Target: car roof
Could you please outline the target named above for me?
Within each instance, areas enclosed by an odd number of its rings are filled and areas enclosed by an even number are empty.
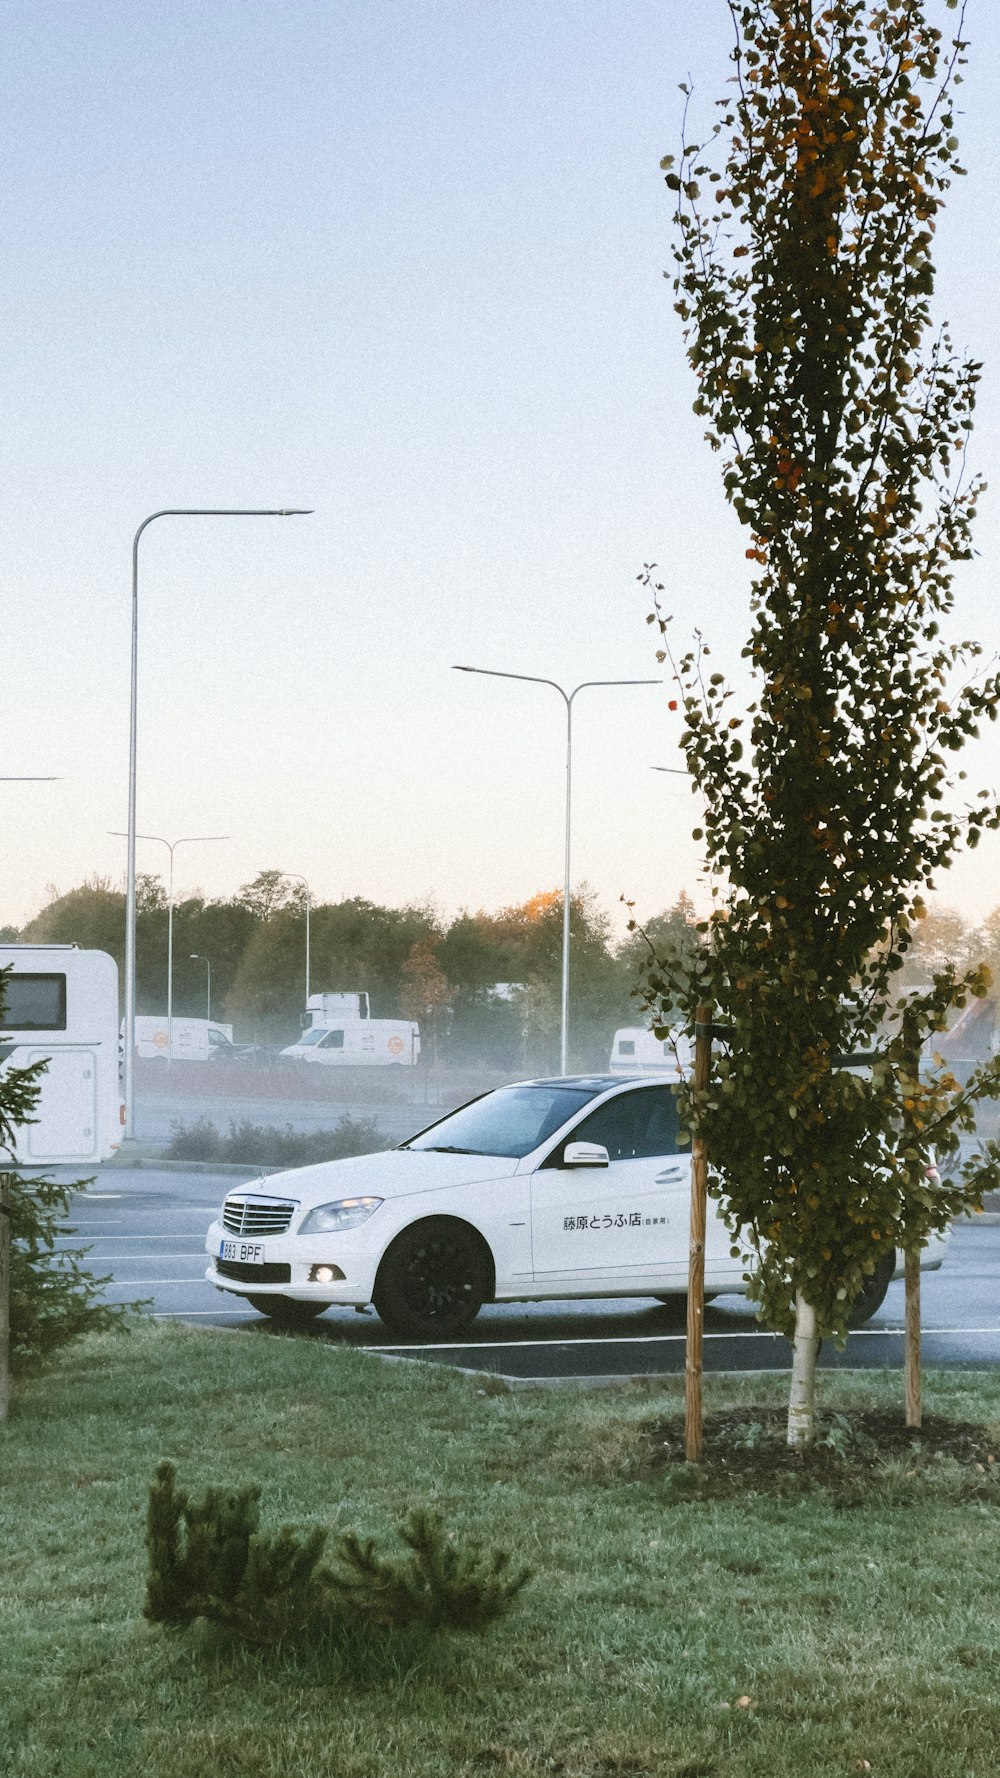
[[[654,1080],[647,1075],[594,1074],[588,1075],[542,1077],[511,1084],[534,1087],[566,1087],[597,1092],[621,1086],[652,1085],[672,1084],[661,1079]]]

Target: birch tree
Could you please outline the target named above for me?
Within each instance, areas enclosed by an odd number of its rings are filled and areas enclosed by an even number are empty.
[[[943,639],[955,564],[968,557],[980,483],[965,470],[980,365],[958,355],[932,315],[934,224],[958,163],[953,100],[965,54],[960,13],[949,41],[937,0],[728,0],[735,32],[733,83],[706,142],[685,141],[662,165],[675,198],[675,291],[709,446],[721,456],[723,490],[745,528],[753,577],[751,630],[745,649],[755,700],[741,713],[702,636],[683,654],[673,647],[664,587],[647,568],[665,658],[675,674],[687,765],[707,812],[695,834],[718,890],[695,958],[666,945],[646,976],[647,1003],[664,1031],[670,1007],[710,1002],[729,1034],[709,1086],[686,1093],[689,1125],[707,1135],[716,1187],[750,1246],[760,1312],[795,1339],[788,1441],[810,1442],[819,1338],[844,1334],[852,1304],[894,1250],[913,1251],[999,1175],[995,1155],[984,1151],[947,1185],[931,1169],[973,1124],[976,1097],[997,1091],[991,1067],[961,1089],[942,1066],[917,1067],[915,1058],[969,996],[987,992],[987,969],[941,967],[918,993],[895,986],[937,874],[1000,819],[993,795],[966,793],[955,757],[983,718],[996,719],[1000,678],[981,664],[978,644]],[[836,1067],[835,1057],[878,1048],[880,1062],[866,1075]]]

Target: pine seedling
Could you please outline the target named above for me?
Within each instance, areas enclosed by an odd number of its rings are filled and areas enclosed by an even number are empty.
[[[431,1628],[481,1629],[504,1614],[531,1577],[530,1569],[512,1570],[510,1554],[500,1549],[488,1554],[473,1546],[463,1550],[450,1538],[438,1517],[417,1509],[400,1528],[400,1536],[411,1552],[409,1558],[388,1558],[378,1555],[373,1540],[360,1540],[352,1533],[341,1538],[338,1553],[342,1567],[330,1577],[335,1592],[354,1615],[373,1623],[396,1629],[419,1623]]]

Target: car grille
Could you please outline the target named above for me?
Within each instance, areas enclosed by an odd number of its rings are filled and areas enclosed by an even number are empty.
[[[242,1236],[277,1235],[287,1231],[297,1206],[296,1202],[258,1196],[249,1197],[231,1196],[225,1200],[222,1212],[222,1224],[226,1231]]]
[[[260,1284],[273,1284],[290,1283],[290,1264],[274,1263],[257,1265],[220,1259],[216,1259],[215,1268],[218,1273],[232,1280]]]

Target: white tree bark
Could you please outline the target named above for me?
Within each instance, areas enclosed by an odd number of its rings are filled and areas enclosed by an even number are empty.
[[[815,1311],[799,1291],[796,1295],[796,1314],[786,1443],[792,1448],[805,1448],[813,1443],[815,1429],[815,1394],[817,1362],[820,1344]]]

